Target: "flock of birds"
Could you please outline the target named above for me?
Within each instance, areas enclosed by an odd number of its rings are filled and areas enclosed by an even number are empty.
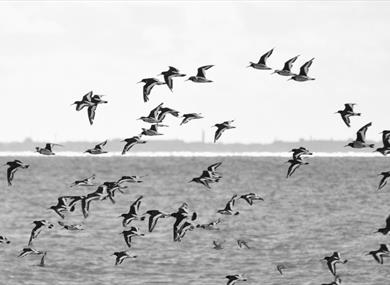
[[[172,242],[180,242],[188,232],[198,229],[207,230],[218,230],[218,224],[224,222],[222,218],[241,214],[236,210],[238,201],[243,200],[250,206],[264,199],[255,193],[245,193],[240,195],[235,194],[228,200],[224,208],[215,211],[222,217],[204,224],[198,223],[198,213],[190,210],[188,204],[184,202],[175,212],[152,209],[140,212],[143,196],[139,196],[135,201],[131,202],[128,211],[120,215],[124,229],[121,233],[128,250],[114,252],[115,260],[115,265],[120,265],[127,259],[133,259],[137,257],[130,252],[134,239],[145,237],[145,232],[135,225],[134,221],[147,221],[147,229],[149,233],[155,231],[159,219],[172,219]],[[143,183],[143,176],[122,176],[116,181],[107,181],[100,184],[94,184],[96,175],[74,181],[69,187],[91,187],[98,186],[96,190],[85,195],[72,195],[58,197],[57,204],[50,207],[59,217],[58,226],[69,231],[85,230],[82,224],[65,224],[64,219],[79,207],[85,220],[90,215],[91,205],[109,199],[114,205],[116,193],[123,193],[130,183]],[[145,128],[137,135],[123,140],[124,144],[122,154],[126,154],[134,145],[147,143],[141,137],[162,135],[158,128],[169,126],[162,124],[167,115],[178,118],[180,113],[172,108],[166,107],[161,103],[149,112],[148,116],[143,116],[138,119],[146,123],[151,124],[150,128]],[[47,220],[35,220],[27,243],[18,256],[23,257],[30,255],[37,255],[41,256],[40,266],[45,266],[46,250],[38,250],[34,248],[34,242],[40,235],[42,231],[52,229],[55,225]],[[154,78],[142,78],[143,88],[143,101],[147,102],[154,86],[165,85],[173,92],[173,78],[178,77],[186,77],[176,68],[170,67],[161,73],[165,81]],[[292,72],[293,65],[299,56],[296,56],[286,61],[282,69],[272,72],[284,76],[289,76],[291,80],[303,82],[315,80],[307,74],[313,62],[314,58],[306,62],[301,66],[298,75]],[[217,162],[204,169],[200,176],[192,178],[188,183],[196,183],[208,189],[224,177],[219,170],[223,162]],[[71,105],[76,105],[76,112],[87,108],[89,123],[93,124],[98,104],[109,103],[101,98],[105,95],[97,95],[91,91],[82,97],[81,101],[76,101]],[[286,162],[290,164],[287,173],[287,178],[292,176],[300,166],[310,164],[303,158],[313,154],[303,146],[291,150],[292,158]],[[323,257],[334,279],[331,283],[322,285],[341,285],[341,280],[336,270],[336,264],[344,264],[348,260],[342,260],[339,252],[335,252],[330,256]],[[354,141],[348,143],[345,147],[358,148],[373,148],[374,144],[366,143],[366,131],[373,123],[368,123],[358,130]],[[19,169],[26,169],[30,166],[18,160],[6,162],[8,186],[12,185],[15,173]],[[342,110],[337,111],[346,125],[351,126],[351,116],[362,116],[354,111],[354,104],[348,102]],[[198,68],[196,76],[190,76],[187,80],[197,83],[209,83],[214,82],[206,77],[206,72],[214,65],[206,65]],[[381,244],[378,250],[374,250],[369,252],[378,263],[383,264],[383,258],[390,256],[390,250],[386,244]],[[214,137],[214,143],[220,139],[224,131],[234,128],[232,119],[214,125],[216,129]],[[260,70],[270,70],[266,60],[272,55],[274,48],[262,55],[258,63],[250,62],[249,67]],[[384,155],[390,154],[390,131],[385,129],[382,133],[383,146],[374,150]],[[36,152],[45,155],[54,155],[53,148],[60,145],[48,142],[44,147],[36,147]],[[203,118],[201,113],[186,113],[181,116],[181,125],[187,124],[192,120]],[[104,154],[107,140],[84,152],[93,155]],[[232,285],[239,281],[249,280],[241,274],[226,275],[227,285]],[[385,186],[390,176],[390,171],[379,173],[382,177],[377,190],[381,190]],[[386,220],[386,226],[377,230],[386,236],[390,231],[390,215]],[[238,239],[236,244],[241,248],[251,249],[246,240]],[[214,249],[218,250],[223,249],[224,241],[213,241]],[[277,264],[276,268],[281,275],[286,268],[285,264]],[[9,244],[10,240],[5,236],[0,236],[0,244]]]

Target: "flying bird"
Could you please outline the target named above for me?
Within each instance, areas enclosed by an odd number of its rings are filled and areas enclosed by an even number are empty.
[[[170,65],[168,70],[161,73],[160,75],[163,75],[165,83],[172,92],[173,89],[173,77],[183,77],[187,75],[185,74],[181,74],[179,70],[176,68],[171,66]]]
[[[4,166],[8,165],[9,166],[7,170],[7,176],[8,186],[11,186],[14,176],[15,172],[20,168],[22,169],[26,169],[30,166],[28,164],[24,164],[19,160],[13,160],[15,161],[10,161],[3,165]]]
[[[203,118],[200,113],[186,113],[188,114],[183,114],[183,119],[181,123],[179,124],[181,125],[185,124],[192,120],[197,119],[201,119]]]
[[[44,253],[43,251],[39,251],[33,248],[29,247],[24,247],[26,248],[23,248],[21,252],[18,256],[19,257],[24,257],[30,255],[40,255]]]
[[[378,148],[374,151],[380,152],[381,154],[385,156],[390,153],[390,130],[385,130],[381,132],[382,136],[382,139],[383,147]]]
[[[221,241],[218,241],[214,240],[213,243],[213,249],[219,250],[223,249],[223,246],[225,242],[225,240]]]
[[[52,150],[53,147],[56,146],[61,146],[63,145],[52,143],[46,143],[46,144],[44,148],[36,147],[36,152],[37,152],[44,155],[55,155],[55,154]]]
[[[162,212],[158,210],[148,210],[144,215],[148,214],[149,216],[148,224],[148,228],[149,232],[152,232],[154,229],[156,225],[158,220],[161,218],[165,218],[171,215]]]
[[[324,257],[324,261],[325,259],[327,263],[327,265],[331,273],[335,276],[336,276],[336,264],[339,263],[343,264],[347,263],[348,260],[341,260],[340,254],[338,252],[334,252],[331,256],[327,257]]]
[[[264,201],[264,199],[258,195],[254,193],[247,193],[249,194],[244,194],[239,197],[238,199],[242,199],[246,201],[248,204],[252,206],[253,205],[253,201],[257,200],[260,201]]]
[[[89,153],[94,155],[107,153],[107,151],[104,151],[103,148],[107,143],[107,140],[105,140],[105,141],[94,146],[95,147],[91,149],[87,149],[85,152],[85,153]]]
[[[390,229],[390,214],[386,219],[386,224],[384,228],[380,228],[376,231],[379,233],[383,233],[381,234],[386,235],[389,233]]]
[[[76,105],[76,111],[79,111],[86,107],[88,107],[92,105],[92,101],[93,91],[91,91],[89,92],[83,96],[82,100],[78,101],[73,101],[75,102],[71,105]]]
[[[138,82],[139,83],[145,83],[145,85],[143,87],[143,98],[144,102],[150,101],[149,100],[149,96],[153,87],[157,85],[162,85],[166,83],[162,82],[155,78],[145,78]]]
[[[114,252],[114,254],[111,254],[116,256],[115,266],[116,265],[122,264],[123,261],[128,258],[135,258],[138,256],[132,255],[131,255],[127,252],[129,251],[122,251],[118,252]]]
[[[297,75],[292,76],[289,80],[299,81],[302,82],[311,80],[315,80],[315,78],[312,78],[308,76],[308,73],[309,69],[313,62],[314,58],[312,58],[312,59],[303,64],[300,69],[300,73]]]
[[[272,73],[276,73],[283,76],[293,76],[297,74],[292,73],[291,70],[293,64],[297,59],[299,56],[299,55],[292,58],[285,62],[284,66],[282,70],[276,70]]]
[[[70,187],[79,186],[95,186],[92,181],[96,178],[95,174],[92,175],[86,178],[79,180],[77,180],[70,185]]]
[[[386,171],[388,172],[381,172],[378,176],[382,175],[382,179],[381,179],[377,190],[379,190],[383,188],[387,183],[388,178],[390,177],[390,171]]]
[[[149,136],[153,136],[162,135],[164,134],[158,132],[158,127],[162,127],[166,125],[156,124],[152,124],[149,129],[142,128],[142,132],[141,135]]]
[[[131,205],[128,213],[121,214],[121,216],[119,216],[123,218],[122,224],[124,228],[125,227],[129,225],[133,220],[144,220],[145,218],[146,217],[142,215],[141,217],[139,214],[139,209],[141,202],[141,198],[142,200],[143,196],[141,196],[137,198]]]
[[[246,277],[245,279],[241,274],[236,274],[234,275],[227,275],[226,277],[228,280],[227,285],[233,285],[238,281],[247,281]]]
[[[35,225],[31,232],[28,244],[28,246],[31,246],[33,240],[37,238],[40,232],[46,227],[49,229],[53,228],[53,224],[45,220],[36,220],[38,221],[33,221],[33,225],[34,223]]]
[[[144,144],[147,142],[142,140],[141,141],[142,134],[138,136],[134,136],[130,138],[127,138],[121,141],[122,142],[126,142],[126,143],[123,149],[122,154],[123,155],[128,151],[134,146],[137,144]]]
[[[271,50],[262,55],[258,63],[250,62],[250,65],[247,67],[251,67],[255,69],[266,70],[270,70],[271,68],[267,66],[266,62],[268,58],[272,55],[274,49],[271,49]]]
[[[361,113],[355,113],[353,109],[356,104],[352,103],[347,103],[343,105],[345,106],[343,110],[340,110],[335,113],[341,114],[340,115],[345,124],[349,127],[350,127],[350,117],[353,116],[361,116]]]
[[[161,108],[163,104],[163,102],[156,107],[150,111],[149,115],[147,117],[143,116],[138,119],[139,120],[141,120],[147,123],[156,124],[160,123],[161,122],[158,118],[159,113]]]
[[[216,124],[212,127],[217,127],[217,129],[215,133],[214,139],[214,143],[221,137],[222,133],[226,130],[235,128],[235,126],[233,126],[230,124],[234,122],[234,120],[230,120],[232,121],[226,121],[222,123],[218,124]]]
[[[353,148],[364,148],[368,147],[373,148],[374,146],[374,144],[369,144],[365,142],[367,129],[373,124],[370,122],[358,130],[356,137],[356,140],[345,145],[345,147],[349,146]]]
[[[138,227],[133,226],[129,229],[131,230],[122,231],[121,234],[123,234],[123,236],[128,247],[130,248],[131,246],[131,241],[132,237],[137,236],[144,236],[144,234],[140,233]]]
[[[234,194],[230,200],[229,200],[224,209],[218,210],[217,213],[225,215],[238,215],[239,213],[238,211],[236,212],[233,211],[233,207],[237,198],[237,194]]]
[[[293,152],[293,159],[300,159],[302,155],[312,155],[313,153],[309,151],[309,150],[304,147],[298,147],[300,148],[295,148],[290,151]]]
[[[247,243],[247,241],[240,239],[239,240],[238,238],[237,243],[240,248],[246,247],[244,248],[250,249],[250,248]]]
[[[289,166],[286,178],[287,178],[291,177],[294,172],[302,165],[308,165],[309,163],[304,161],[300,158],[295,158],[297,159],[291,159],[286,162],[291,164]]]
[[[366,255],[372,255],[375,260],[380,264],[383,264],[383,257],[388,257],[390,254],[388,247],[386,244],[380,244],[380,248],[377,250],[371,251]]]
[[[213,81],[206,78],[205,71],[209,69],[215,65],[207,65],[198,68],[198,71],[196,76],[192,76],[187,79],[188,80],[198,83],[206,83],[213,82]]]

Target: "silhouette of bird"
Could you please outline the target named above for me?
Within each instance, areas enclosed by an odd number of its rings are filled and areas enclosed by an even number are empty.
[[[145,83],[145,85],[143,87],[143,98],[144,102],[150,101],[149,100],[149,96],[153,87],[157,85],[162,85],[166,83],[162,82],[155,78],[145,78],[138,82],[139,83]]]
[[[151,136],[164,135],[158,132],[158,127],[161,127],[166,125],[156,124],[152,124],[149,129],[142,128],[142,132],[141,135],[150,136]]]
[[[304,147],[298,147],[300,148],[295,148],[290,151],[293,152],[293,159],[300,159],[302,155],[312,155],[312,152],[311,152],[307,149]]]
[[[96,178],[95,174],[94,174],[89,177],[79,180],[77,180],[70,185],[70,187],[79,186],[95,186],[92,181]]]
[[[221,162],[217,162],[217,163],[210,165],[207,169],[202,172],[201,176],[193,178],[189,183],[193,182],[201,184],[206,187],[206,188],[211,189],[209,183],[214,183],[219,182],[219,181],[222,177],[222,175],[215,170],[223,163]]]
[[[128,151],[134,146],[137,144],[144,144],[147,142],[142,140],[141,141],[142,134],[138,136],[134,136],[130,138],[127,138],[121,141],[122,142],[126,142],[126,143],[123,149],[122,154],[123,155]]]
[[[119,180],[118,178],[117,184],[128,183],[142,183],[143,181],[141,179],[146,176],[136,176],[132,175],[134,176],[122,176]]]
[[[198,83],[204,83],[213,82],[213,81],[206,78],[205,71],[209,69],[215,65],[207,65],[198,68],[198,71],[196,76],[192,76],[187,79],[188,80]]]
[[[157,124],[161,122],[158,118],[158,117],[160,110],[161,106],[162,108],[163,102],[156,107],[150,111],[149,115],[146,117],[143,116],[138,119],[141,120],[147,123],[156,124]]]
[[[107,153],[107,151],[104,151],[103,148],[107,143],[107,140],[105,140],[105,141],[94,146],[94,148],[90,149],[88,149],[84,152],[87,153],[93,154],[95,155],[100,154]]]
[[[115,266],[121,264],[122,264],[123,261],[128,258],[134,258],[138,257],[135,255],[131,255],[127,252],[129,251],[122,251],[118,252],[114,252],[114,254],[111,254],[116,256]]]
[[[24,248],[23,248],[21,252],[18,256],[19,257],[24,257],[30,255],[40,255],[44,253],[44,252],[36,250],[36,249],[30,247],[26,247]]]
[[[29,247],[31,245],[33,240],[37,238],[39,234],[42,230],[42,229],[46,227],[50,229],[53,227],[53,224],[52,224],[45,220],[40,220],[36,221],[33,221],[33,225],[34,223],[35,225],[31,232],[30,237],[28,244]]]
[[[386,219],[386,226],[384,228],[380,228],[376,231],[383,234],[384,235],[388,234],[390,230],[390,214]]]
[[[335,276],[336,274],[336,264],[339,263],[345,264],[348,260],[346,260],[342,261],[339,253],[337,252],[335,252],[331,255],[333,256],[325,257],[324,258],[325,261],[326,259],[327,265],[331,273]]]
[[[82,197],[80,196],[60,196],[62,197],[58,197],[58,201],[56,205],[50,207],[49,209],[51,209],[55,211],[63,220],[65,218],[64,213],[69,212],[73,212],[75,207],[76,202],[77,202],[81,201]]]
[[[380,264],[383,264],[383,257],[388,257],[390,254],[388,247],[386,244],[380,244],[380,248],[377,250],[371,251],[366,255],[372,255],[375,260]]]
[[[357,105],[353,103],[348,103],[344,104],[345,108],[342,110],[337,111],[336,114],[339,113],[345,124],[349,127],[350,127],[350,117],[353,116],[361,116],[361,113],[355,113],[353,110],[354,105]]]
[[[247,243],[247,241],[240,239],[239,240],[238,238],[237,243],[240,248],[246,247],[247,249],[251,249],[250,248]]]
[[[238,199],[242,199],[246,201],[248,204],[252,206],[253,205],[253,201],[257,200],[264,201],[264,199],[258,195],[254,193],[247,193],[249,194],[244,194],[239,197]]]
[[[177,117],[179,116],[179,112],[171,108],[167,107],[161,107],[158,116],[158,121],[161,122],[165,119],[166,115],[169,114],[175,117]],[[160,126],[162,126],[161,124]]]
[[[8,186],[11,186],[14,176],[15,172],[20,168],[22,169],[26,169],[30,166],[28,164],[24,164],[19,160],[13,160],[15,161],[10,161],[3,165],[4,166],[8,165],[9,166],[7,170],[7,178]]]
[[[214,142],[215,143],[220,138],[222,134],[225,130],[235,128],[235,126],[233,126],[230,124],[234,122],[234,120],[230,120],[232,121],[226,121],[222,123],[218,124],[216,124],[212,127],[217,127],[217,129],[215,133]]]
[[[381,179],[377,190],[379,190],[383,188],[387,183],[387,181],[390,176],[390,171],[386,171],[388,172],[381,172],[378,176],[382,175],[383,176],[382,179]]]
[[[353,148],[363,148],[368,147],[373,148],[374,146],[374,144],[367,144],[365,141],[367,129],[373,124],[370,122],[358,130],[356,138],[356,140],[345,145],[345,147],[349,146]]]
[[[289,166],[286,178],[287,178],[291,177],[294,172],[302,165],[308,165],[309,163],[304,161],[300,158],[295,158],[297,159],[291,159],[286,162],[291,164]]]
[[[291,70],[293,64],[297,59],[299,56],[299,55],[292,58],[285,62],[284,66],[282,70],[276,70],[272,73],[276,73],[283,76],[293,76],[297,74],[292,73]]]
[[[238,281],[247,281],[246,277],[245,279],[241,274],[236,274],[234,275],[227,275],[226,277],[228,280],[227,285],[233,285]]]
[[[137,236],[143,236],[145,235],[140,233],[138,228],[134,226],[133,226],[129,229],[131,230],[122,231],[123,236],[128,247],[130,248],[131,246],[131,241],[132,237]]]
[[[149,233],[150,231],[151,233],[154,229],[156,225],[158,220],[161,218],[165,218],[171,215],[162,212],[158,210],[149,210],[143,215],[147,214],[149,215],[148,226]]]
[[[65,229],[71,231],[79,231],[84,230],[83,225],[81,224],[66,224],[61,221],[57,221],[59,222],[57,223]]]
[[[378,148],[374,151],[380,152],[381,154],[385,156],[390,153],[390,130],[385,130],[381,132],[382,136],[382,139],[383,147]]]
[[[213,244],[213,249],[219,250],[223,249],[223,246],[225,242],[225,240],[221,241],[215,241],[214,239]]]
[[[176,241],[180,242],[184,237],[187,232],[195,229],[195,224],[190,221],[185,221],[177,230],[177,236]]]
[[[82,100],[78,101],[73,101],[75,102],[71,105],[76,105],[76,111],[79,111],[86,107],[88,107],[92,105],[92,101],[93,91],[91,91],[89,92],[83,96]]]
[[[165,85],[166,83],[168,87],[172,92],[173,86],[173,77],[183,77],[187,75],[185,74],[181,74],[179,70],[174,67],[170,66],[169,67],[168,71],[165,71],[160,74],[161,75],[165,76],[164,77]]]
[[[224,209],[219,210],[216,212],[225,215],[238,215],[239,213],[238,211],[236,212],[233,211],[233,207],[235,203],[237,196],[237,194],[234,194],[230,200],[229,200]]]
[[[142,200],[143,196],[141,196],[137,198],[131,205],[128,213],[121,214],[120,218],[121,217],[123,217],[122,225],[125,227],[130,224],[133,220],[144,220],[145,218],[146,217],[142,215],[141,217],[139,214],[139,209],[141,202],[141,198]]]
[[[251,67],[255,69],[266,70],[270,70],[271,68],[266,65],[266,62],[268,58],[272,55],[274,49],[271,49],[271,50],[262,55],[260,59],[257,63],[250,62],[250,65],[247,67]]]
[[[44,155],[55,155],[55,154],[52,150],[53,147],[56,146],[61,146],[63,145],[52,143],[46,143],[46,144],[44,148],[36,147],[36,152],[37,152]]]
[[[179,238],[180,240],[180,231],[179,231],[182,224],[184,222],[190,218],[193,222],[197,217],[197,213],[195,212],[190,216],[188,205],[187,203],[183,203],[178,209],[177,212],[171,213],[170,216],[175,218],[176,219],[174,224],[173,225],[173,240],[177,242]]]
[[[277,271],[281,274],[279,275],[283,275],[283,271],[281,270],[287,269],[286,265],[284,264],[277,264],[276,267]]]
[[[188,114],[183,114],[183,119],[181,123],[179,124],[181,125],[185,124],[192,120],[197,119],[201,119],[203,118],[200,113],[186,113]]]
[[[310,80],[315,80],[315,78],[312,78],[308,76],[308,72],[311,65],[314,59],[313,57],[312,59],[303,64],[300,69],[300,73],[297,75],[292,76],[289,80],[299,81],[302,82]]]

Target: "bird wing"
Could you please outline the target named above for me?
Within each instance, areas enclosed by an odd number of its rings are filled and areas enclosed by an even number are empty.
[[[93,148],[98,149],[102,150],[102,147],[106,145],[107,141],[106,139],[105,141],[99,144],[95,145],[96,146]]]
[[[292,58],[285,62],[283,69],[283,70],[287,71],[291,71],[292,66],[295,61],[296,61],[299,56],[296,56]]]
[[[373,124],[371,122],[367,124],[358,130],[357,135],[356,141],[365,142],[366,133],[368,128],[369,127]]]
[[[83,102],[88,101],[86,102],[91,102],[93,93],[93,91],[91,91],[89,92],[83,96],[82,100]]]
[[[298,167],[299,169],[300,163],[295,162],[291,162],[291,164],[288,169],[287,178],[292,176],[292,175],[295,171]]]
[[[381,180],[380,181],[378,188],[378,190],[382,189],[387,183],[387,178],[388,178],[387,176],[383,176]]]
[[[341,116],[345,124],[349,127],[350,127],[350,115],[348,114],[341,114]]]
[[[52,147],[54,145],[50,143],[46,143],[45,148],[47,150],[51,152],[52,151]]]
[[[215,133],[214,142],[214,143],[220,138],[222,134],[225,130],[227,128],[223,127],[218,127],[218,128]]]
[[[384,130],[382,134],[382,140],[384,147],[390,147],[390,131],[388,130]]]
[[[207,169],[208,171],[215,172],[218,167],[223,163],[221,162],[217,162],[217,163],[210,165]]]
[[[152,109],[148,116],[150,118],[156,118],[158,117],[158,113],[160,109],[163,104],[162,102],[161,104],[159,104],[156,108]]]
[[[270,57],[273,52],[274,49],[271,49],[271,50],[262,55],[258,63],[258,64],[262,64],[266,65],[266,60]]]
[[[344,104],[345,108],[344,111],[351,112],[353,112],[353,108],[355,104],[356,105],[355,103],[348,103]]]
[[[12,185],[12,181],[14,177],[14,175],[16,171],[18,166],[16,167],[9,167],[7,170],[7,177],[8,185]]]
[[[90,124],[92,125],[95,117],[95,114],[97,106],[96,104],[94,105],[93,105],[89,107],[88,108],[88,116]]]
[[[314,58],[310,60],[303,64],[300,69],[300,74],[298,75],[307,76],[309,69],[309,68],[311,65],[314,59]]]
[[[207,66],[203,66],[198,68],[197,77],[201,77],[203,78],[207,77],[205,75],[205,71],[211,68],[212,67],[214,66],[212,65],[205,65]]]
[[[179,70],[177,68],[170,66],[169,65],[169,70],[168,71],[172,73],[179,73]]]
[[[171,91],[172,91],[173,87],[173,83],[172,76],[168,74],[165,74],[164,76],[164,80],[165,82],[168,86]]]

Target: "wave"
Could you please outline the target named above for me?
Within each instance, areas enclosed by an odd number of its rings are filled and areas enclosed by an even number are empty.
[[[129,152],[125,155],[121,155],[121,152],[110,152],[105,154],[93,155],[86,153],[65,151],[67,152],[58,152],[53,156],[45,156],[35,152],[29,151],[20,151],[14,152],[4,151],[0,151],[0,157],[72,157],[96,157],[100,158],[113,157],[181,157],[287,157],[291,157],[291,152],[187,152],[183,151],[171,152]],[[314,152],[312,157],[384,157],[380,153],[368,152]]]

